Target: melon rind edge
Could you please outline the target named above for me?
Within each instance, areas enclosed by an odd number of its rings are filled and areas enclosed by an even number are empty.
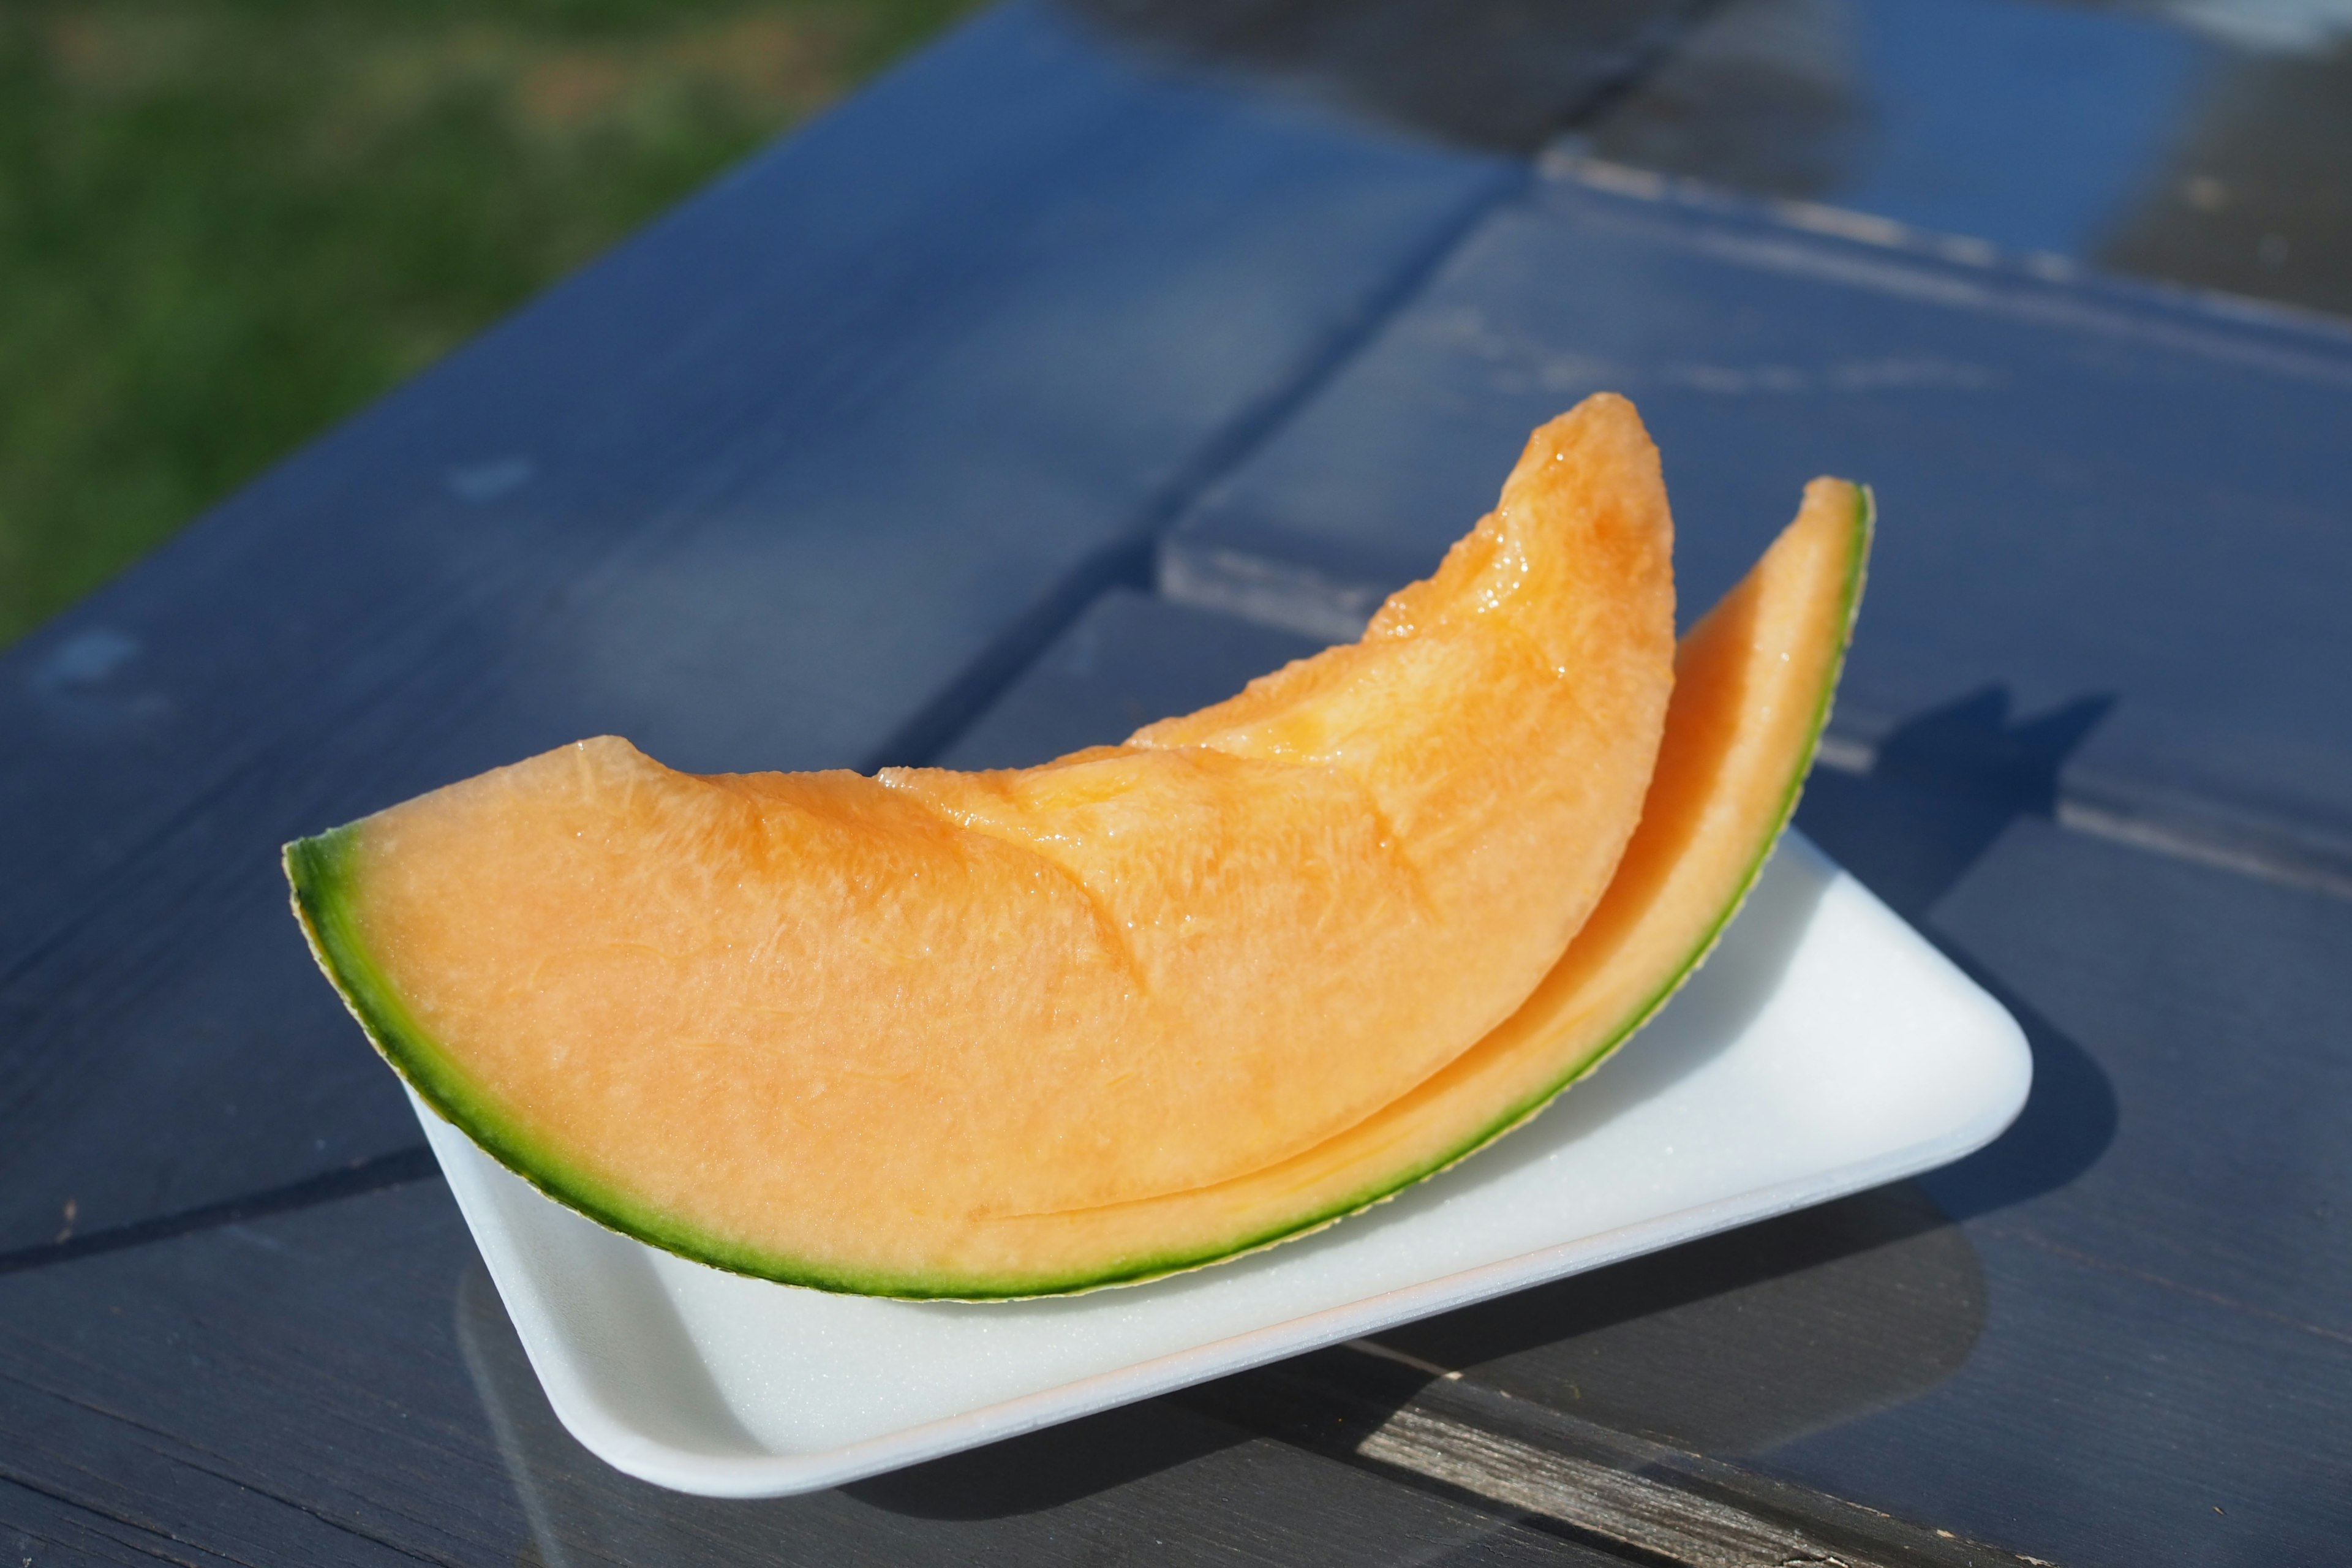
[[[1177,1257],[1129,1260],[1066,1282],[990,1281],[853,1273],[728,1243],[617,1193],[506,1121],[478,1097],[401,999],[362,939],[355,917],[361,824],[352,824],[287,844],[281,851],[294,912],[316,961],[377,1052],[429,1107],[507,1169],[551,1199],[607,1228],[698,1264],[766,1281],[838,1293],[911,1300],[989,1301],[1073,1294],[1155,1279],[1253,1252],[1327,1226],[1389,1195],[1383,1192],[1240,1243]]]
[[[1245,1256],[1308,1235],[1377,1206],[1455,1165],[1532,1121],[1570,1088],[1592,1073],[1642,1028],[1702,966],[1750,893],[1795,810],[1829,718],[1859,608],[1876,520],[1874,495],[1868,486],[1852,486],[1854,500],[1837,637],[1805,740],[1793,756],[1780,804],[1732,895],[1699,940],[1644,1001],[1547,1087],[1521,1099],[1457,1148],[1401,1172],[1384,1173],[1357,1194],[1246,1237],[1168,1255],[1124,1259],[1089,1274],[1046,1279],[983,1279],[866,1274],[830,1268],[726,1242],[616,1192],[509,1124],[479,1099],[399,997],[363,942],[355,918],[361,824],[288,843],[282,854],[295,912],[313,955],[376,1050],[422,1100],[509,1170],[556,1202],[612,1230],[705,1266],[772,1282],[841,1293],[913,1300],[982,1302],[1076,1294],[1155,1280]]]
[[[282,856],[296,915],[315,959],[375,1049],[421,1100],[505,1167],[550,1198],[620,1234],[728,1272],[845,1293],[898,1295],[897,1281],[859,1279],[790,1264],[708,1237],[597,1181],[508,1122],[480,1099],[405,1005],[379,966],[356,926],[360,825],[353,824],[285,845]]]
[[[1645,1001],[1548,1086],[1526,1097],[1453,1152],[1433,1159],[1402,1175],[1384,1179],[1380,1190],[1343,1201],[1319,1215],[1235,1249],[1180,1265],[1147,1278],[1159,1278],[1260,1250],[1355,1216],[1458,1164],[1534,1120],[1570,1088],[1598,1069],[1656,1015],[1704,964],[1746,902],[1793,816],[1829,721],[1858,615],[1876,521],[1874,492],[1866,485],[1851,485],[1855,498],[1848,542],[1846,579],[1837,614],[1837,645],[1826,668],[1806,737],[1792,757],[1780,802],[1733,893],[1701,938]]]
[[[1570,1089],[1596,1070],[1643,1028],[1704,965],[1747,900],[1794,815],[1828,722],[1859,610],[1876,519],[1874,493],[1867,485],[1853,485],[1854,509],[1849,535],[1847,574],[1838,614],[1837,647],[1830,659],[1805,739],[1793,755],[1780,805],[1734,891],[1684,961],[1662,980],[1656,991],[1549,1087],[1527,1097],[1457,1150],[1345,1213],[1333,1215],[1319,1223],[1334,1223],[1449,1169],[1531,1121]]]

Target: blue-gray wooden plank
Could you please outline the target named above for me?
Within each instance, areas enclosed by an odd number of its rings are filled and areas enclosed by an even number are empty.
[[[824,767],[910,759],[1089,584],[1136,568],[1145,538],[1524,170],[1359,129],[1314,110],[1138,65],[1046,6],[1015,4],[967,27],[242,493],[130,575],[0,658],[0,1255],[308,1177],[415,1141],[406,1109],[301,952],[273,862],[278,842],[586,733],[620,731],[685,768]]]
[[[1933,1512],[1958,1528],[2065,1562],[2330,1562],[2352,1521],[2352,1164],[2341,1131],[2352,1088],[2343,1021],[2352,1015],[2352,903],[2097,840],[2027,814],[2011,822],[1915,917],[1940,944],[1993,984],[2026,1022],[2037,1061],[2036,1100],[2004,1142],[1921,1183],[1955,1216],[1984,1266],[1990,1305],[1984,1337],[1948,1383],[1914,1400],[1773,1449],[1774,1467],[1832,1489],[1864,1486],[1874,1505]],[[1808,820],[1866,868],[1878,823],[1906,809],[1885,792],[1860,788]]]
[[[2186,5],[2080,6],[2013,0],[1727,0],[1678,44],[1671,59],[1579,131],[1575,142],[1602,159],[1755,193],[1822,203],[2019,253],[2053,254],[2100,268],[2352,314],[2352,273],[2343,264],[2352,212],[2343,199],[2343,170],[2352,159],[2352,20],[2341,8]]]
[[[1883,522],[1837,731],[1860,743],[1976,689],[1999,687],[2023,713],[2089,699],[2107,707],[2058,775],[2062,807],[2226,852],[2263,856],[2352,886],[2352,706],[2337,672],[2352,666],[2352,621],[2340,611],[2352,567],[2352,332],[2117,287],[2058,281],[1804,231],[1769,213],[1646,185],[1602,191],[1588,172],[1560,172],[1486,225],[1315,404],[1180,523],[1166,558],[1177,589],[1245,602],[1252,569],[1389,585],[1422,572],[1486,505],[1529,426],[1596,388],[1633,395],[1660,441],[1677,517],[1685,609],[1708,604],[1790,514],[1802,479],[1826,470],[1875,484]]]
[[[1933,731],[1988,717],[1966,709],[1898,731],[1869,775],[1817,771],[1800,813],[1805,829],[1997,992],[2024,1022],[2037,1061],[2032,1100],[2016,1125],[1987,1151],[1921,1180],[1381,1335],[1390,1346],[1530,1400],[1724,1458],[1748,1458],[1835,1496],[2067,1564],[2325,1561],[2352,1523],[2352,1151],[2340,1133],[2352,1084],[2342,1020],[2352,1016],[2352,901],[2192,864],[2063,828],[2051,821],[2048,781],[1944,770]],[[1211,701],[1313,642],[1123,590],[1104,595],[951,749],[973,765],[1011,765],[1119,738],[1138,721]],[[2054,770],[2064,732],[2040,759]]]
[[[1188,712],[1234,694],[1252,679],[1318,650],[1316,639],[1234,617],[1208,613],[1130,589],[1115,588],[1099,597],[946,748],[939,763],[965,770],[1027,766],[1086,747],[1117,743],[1144,723]]]
[[[2207,82],[2231,60],[2233,50],[2165,19],[2118,8],[2079,8],[2011,0],[1855,0],[1832,5],[1787,0],[1736,0],[1719,8],[1664,68],[1590,128],[1590,146],[1606,159],[1779,195],[1806,198],[2002,247],[2087,259],[2137,200],[2159,194],[2161,174]]]
[[[165,1563],[179,1568],[241,1568],[240,1560],[142,1526],[101,1515],[42,1491],[0,1479],[0,1546],[20,1568],[64,1568],[83,1564],[108,1564],[119,1568],[149,1568]]]
[[[1936,1209],[1958,1221],[1949,1241],[1859,1271],[1876,1291],[1855,1292],[1854,1260],[1793,1291],[1786,1277],[1802,1249],[1759,1250],[1744,1278],[1700,1269],[1624,1326],[1579,1322],[1614,1305],[1572,1285],[1560,1290],[1560,1339],[1528,1332],[1526,1306],[1505,1324],[1432,1322],[1391,1337],[1409,1350],[1537,1397],[1593,1376],[1606,1418],[1732,1453],[1831,1493],[2064,1563],[2328,1562],[2352,1521],[2352,1162],[2339,1131],[2352,1081],[2340,1021],[2352,1014],[2352,903],[2073,833],[2030,811],[1986,810],[1984,796],[1922,782],[1817,774],[1799,821],[2000,995],[2025,1025],[2037,1063],[2032,1098],[2016,1126],[1988,1150],[1916,1184]],[[1811,1386],[1778,1426],[1704,1385]],[[1881,1319],[1856,1330],[1855,1295]]]

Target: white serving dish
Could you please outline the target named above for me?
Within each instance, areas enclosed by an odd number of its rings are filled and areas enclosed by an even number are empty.
[[[1072,1298],[994,1304],[910,1303],[845,1297],[747,1279],[692,1264],[610,1232],[543,1197],[419,1102],[419,1116],[555,1414],[585,1446],[622,1471],[682,1491],[721,1497],[768,1497],[828,1487],[1237,1371],[1885,1183],[1956,1159],[1996,1137],[2024,1104],[2032,1062],[2021,1031],[2005,1010],[1856,882],[1791,832],[1707,966],[1619,1057],[1523,1131],[1388,1204],[1295,1244],[1168,1280]]]

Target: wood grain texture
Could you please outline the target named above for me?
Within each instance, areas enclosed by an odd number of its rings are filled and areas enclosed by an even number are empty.
[[[152,1568],[159,1563],[188,1568],[232,1568],[237,1560],[136,1525],[90,1511],[47,1493],[0,1479],[0,1550],[12,1554],[0,1559],[18,1567],[63,1568],[69,1564],[106,1564],[112,1568]]]
[[[468,1386],[449,1325],[450,1291],[473,1253],[445,1189],[436,1181],[0,1279],[0,1478],[110,1523],[103,1530],[247,1563],[509,1563],[527,1537]],[[10,1512],[0,1531],[33,1525]]]
[[[1442,1373],[1373,1342],[1356,1342],[1174,1395],[1179,1402],[1419,1484],[1522,1510],[1638,1562],[1667,1562],[1691,1568],[1798,1568],[1808,1563],[1852,1568],[2018,1568],[2029,1561],[1944,1530],[1920,1526],[1809,1489],[1591,1423],[1541,1403],[1521,1399],[1456,1373]]]
[[[1483,206],[1523,177],[1515,165],[1365,134],[1318,112],[1127,64],[1048,9],[1019,5],[988,16],[772,153],[229,502],[137,571],[0,661],[0,1253],[203,1205],[345,1166],[415,1142],[405,1106],[309,964],[285,910],[275,847],[425,788],[589,733],[621,732],[684,768],[821,767],[917,760],[1100,583],[1134,570],[1150,531],[1322,369]]]

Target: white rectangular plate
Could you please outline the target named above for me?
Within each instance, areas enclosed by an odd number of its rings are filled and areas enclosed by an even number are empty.
[[[1791,832],[1707,966],[1622,1054],[1528,1128],[1398,1199],[1313,1237],[1187,1276],[1075,1298],[987,1304],[898,1302],[827,1294],[730,1276],[640,1245],[559,1206],[509,1173],[419,1102],[419,1116],[556,1415],[584,1445],[616,1468],[654,1483],[708,1496],[767,1497],[831,1486],[1310,1350],[1885,1183],[1958,1158],[1997,1136],[2024,1104],[2032,1069],[2024,1037],[2010,1015],[1867,891]]]

